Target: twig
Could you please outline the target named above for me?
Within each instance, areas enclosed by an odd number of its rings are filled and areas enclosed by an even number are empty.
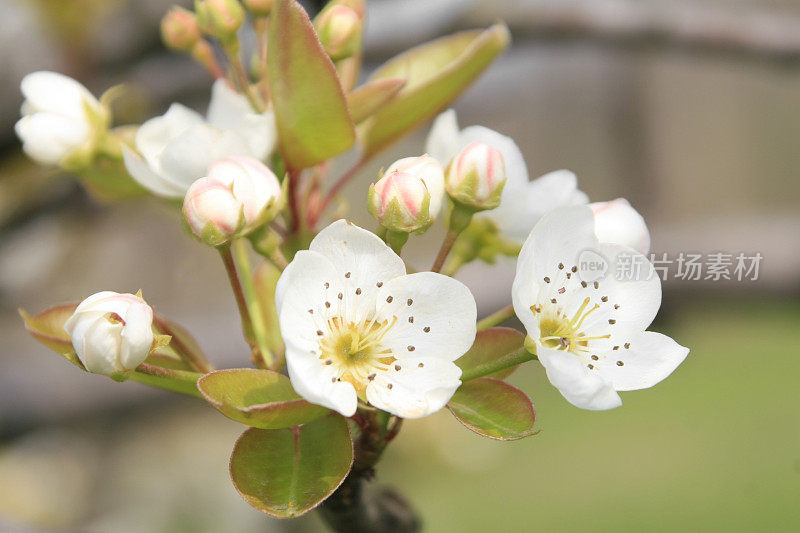
[[[441,247],[431,268],[431,272],[440,272],[441,269],[447,257],[459,235],[457,231],[450,229],[447,233]]]
[[[332,200],[351,179],[361,170],[368,160],[367,158],[361,158],[333,184],[314,211],[315,212],[309,214],[309,226],[314,227],[323,213]]]

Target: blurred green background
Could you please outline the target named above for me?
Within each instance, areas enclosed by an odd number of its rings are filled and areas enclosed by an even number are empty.
[[[535,363],[520,369],[511,380],[535,399],[540,434],[511,444],[483,439],[460,426],[447,412],[406,424],[378,471],[379,481],[399,486],[421,512],[428,531],[799,531],[800,525],[800,386],[797,379],[800,288],[800,7],[795,1],[631,0],[370,0],[368,18],[366,71],[406,47],[459,29],[487,25],[501,16],[510,22],[514,46],[455,104],[462,125],[483,124],[516,138],[533,177],[558,168],[571,168],[593,201],[625,196],[648,218],[656,253],[761,253],[764,258],[757,281],[684,281],[671,277],[664,285],[664,304],[654,327],[693,350],[671,378],[649,390],[623,394],[623,408],[603,413],[579,411],[561,398]],[[12,130],[20,102],[19,81],[26,72],[48,68],[74,75],[97,93],[122,81],[130,88],[117,114],[121,122],[142,122],[177,100],[200,109],[208,102],[209,79],[186,58],[167,53],[158,42],[157,22],[172,2],[165,0],[3,0],[0,9],[0,195],[0,469],[0,532],[201,532],[322,531],[315,515],[288,523],[265,518],[241,501],[229,481],[226,461],[241,427],[201,402],[81,373],[26,337],[15,309],[39,310],[52,303],[78,299],[99,290],[142,291],[154,308],[190,328],[217,366],[246,366],[249,361],[224,273],[213,254],[183,234],[177,214],[156,199],[106,206],[87,198],[71,178],[38,169],[22,156]],[[458,276],[474,290],[482,315],[507,304],[514,263],[468,265]],[[425,128],[376,160],[346,192],[357,222],[374,227],[362,206],[366,188],[382,165],[423,150]],[[426,263],[442,232],[438,228],[409,245],[409,263]]]

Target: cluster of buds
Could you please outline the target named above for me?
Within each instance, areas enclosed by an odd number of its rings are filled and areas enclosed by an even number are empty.
[[[332,60],[336,61],[356,55],[360,49],[365,9],[364,2],[360,0],[341,0],[329,3],[314,20],[314,26],[323,47]]]
[[[208,175],[194,182],[186,193],[183,205],[183,214],[190,230],[197,238],[212,246],[221,246],[229,243],[232,239],[244,236],[271,221],[282,208],[284,195],[277,177],[269,168],[256,159],[246,156],[235,156],[215,162],[208,170]]]

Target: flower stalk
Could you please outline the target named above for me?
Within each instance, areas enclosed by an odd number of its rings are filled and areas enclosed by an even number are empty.
[[[265,329],[265,321],[253,280],[252,270],[244,240],[238,239],[231,244],[235,261],[241,274],[240,278],[244,297],[251,321],[253,337],[256,347],[252,354],[253,362],[258,368],[262,366],[268,369],[275,369],[276,358],[269,349],[267,339],[267,333]]]
[[[515,315],[515,311],[514,313],[513,305],[509,304],[509,305],[489,315],[481,320],[477,324],[477,328],[479,331],[496,326]]]

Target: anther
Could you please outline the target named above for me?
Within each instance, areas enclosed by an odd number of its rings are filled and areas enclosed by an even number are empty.
[[[387,386],[387,389],[391,390],[393,387],[393,386],[390,382]]]
[[[550,281],[551,281],[549,277],[546,276],[543,278],[546,283],[550,283]]]
[[[558,269],[561,270],[565,269],[564,268],[564,264],[563,263],[559,263],[558,265]]]
[[[429,327],[425,327],[424,326],[423,331],[427,333],[430,332],[431,328]]]
[[[393,301],[393,297],[392,296],[388,296],[386,300],[387,303],[391,303]]]
[[[581,285],[584,289],[585,288],[587,287],[587,282],[585,281],[581,281]]]
[[[383,282],[380,281],[376,283],[376,286],[379,288],[383,286]]]
[[[571,269],[572,273],[576,273],[578,269],[577,266],[573,266]]]
[[[600,358],[596,355],[591,355],[591,359],[596,361]]]
[[[410,306],[413,304],[413,300],[412,299],[408,299],[407,301],[407,305]]]
[[[338,296],[338,299],[342,300],[343,298],[343,293],[339,292],[341,293],[338,293],[337,298]]]
[[[401,366],[398,364],[397,363],[394,367],[396,371],[400,371],[401,370]]]
[[[351,276],[351,272],[346,272],[344,276],[346,278],[350,278]]]
[[[598,289],[599,287],[599,283],[598,281],[594,281],[593,285],[595,289]]]
[[[362,289],[361,288],[357,288],[355,292],[356,295],[360,295],[362,293]]]
[[[331,303],[328,301],[325,302],[325,307],[328,308],[330,308],[331,307]]]
[[[420,362],[418,365],[418,368],[422,368],[424,367],[424,363]]]
[[[414,322],[414,318],[413,316],[409,316],[408,318],[408,322],[413,324]]]
[[[317,330],[316,333],[319,336],[323,336],[323,331],[321,330]]]
[[[606,296],[602,296],[601,299],[602,302],[606,302],[608,301],[608,297]]]
[[[368,380],[371,381],[375,379],[376,375],[375,373],[371,373],[373,374],[369,374],[367,377]]]
[[[410,345],[407,348],[407,349],[409,352],[413,352],[415,349],[415,347]]]
[[[557,299],[555,298],[553,298],[549,301],[551,301],[551,303],[555,304],[557,303]]]
[[[609,318],[608,323],[612,325],[616,323],[616,320],[614,319],[610,319]]]
[[[616,362],[617,366],[624,366],[624,365],[623,361],[618,361]]]
[[[624,344],[625,349],[629,349],[631,345],[629,342]]]

